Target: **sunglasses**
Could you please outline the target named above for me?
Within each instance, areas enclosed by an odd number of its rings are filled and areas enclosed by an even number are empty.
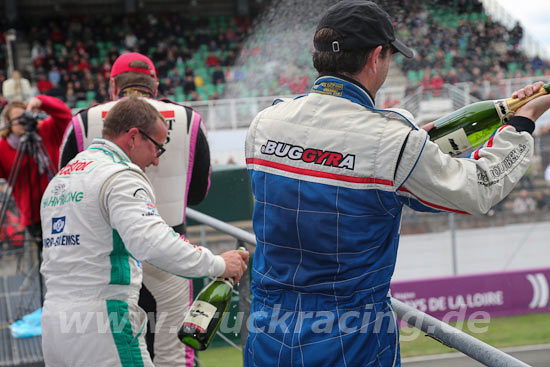
[[[166,150],[162,144],[160,144],[156,141],[150,136],[142,130],[140,129],[137,130],[141,133],[139,134],[141,134],[154,144],[157,149],[157,153],[156,156],[157,158],[161,156]]]

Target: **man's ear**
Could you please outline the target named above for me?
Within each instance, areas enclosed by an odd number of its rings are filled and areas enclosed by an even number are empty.
[[[367,64],[368,68],[372,73],[376,73],[380,62],[382,61],[381,58],[383,57],[382,52],[383,47],[381,46],[377,46],[369,55],[367,59]]]
[[[135,127],[133,127],[127,131],[126,134],[125,139],[127,143],[127,146],[131,148],[133,151],[133,149],[135,146],[135,141],[139,133],[139,129]]]
[[[110,99],[112,100],[116,100],[118,96],[118,89],[115,82],[114,78],[110,78],[109,83],[109,91]]]
[[[156,86],[153,92],[153,97],[156,98],[158,93],[158,88],[160,83],[158,80],[156,83]]]
[[[139,133],[139,129],[135,127],[131,127],[127,132],[128,137],[132,139],[134,139],[136,135],[140,134]]]

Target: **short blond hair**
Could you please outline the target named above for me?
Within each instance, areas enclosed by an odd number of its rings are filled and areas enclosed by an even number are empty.
[[[113,78],[119,91],[121,91],[127,88],[136,87],[143,87],[150,90],[152,95],[154,95],[157,89],[157,81],[153,76],[142,73],[134,72],[127,72],[116,75]],[[145,62],[140,60],[136,60],[131,62],[129,66],[148,70],[150,69],[149,65]]]
[[[20,101],[12,101],[5,106],[2,112],[2,120],[3,126],[7,127],[3,128],[0,132],[0,137],[2,138],[6,138],[11,132],[11,127],[7,128],[9,122],[9,115],[11,111],[15,108],[19,108],[26,109],[27,105],[26,102]]]

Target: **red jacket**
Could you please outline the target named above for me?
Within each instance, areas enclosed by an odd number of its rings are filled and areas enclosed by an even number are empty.
[[[20,213],[22,225],[26,226],[40,221],[40,203],[41,197],[51,178],[46,172],[38,177],[38,167],[34,160],[26,155],[23,159],[19,173],[13,189],[13,196]],[[71,119],[72,115],[71,110],[60,100],[54,97],[39,95],[38,97],[42,102],[41,109],[50,116],[38,123],[38,133],[41,137],[43,141],[49,156],[52,161],[55,169],[57,168],[59,159],[59,149],[65,129]],[[10,146],[5,138],[0,139],[0,178],[8,179],[14,163],[17,151]]]

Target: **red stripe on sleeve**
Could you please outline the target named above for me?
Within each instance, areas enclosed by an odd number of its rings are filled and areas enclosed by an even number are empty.
[[[453,212],[461,214],[465,214],[469,215],[470,214],[464,211],[453,209],[442,206],[428,202],[418,197],[405,188],[401,187],[398,191],[400,191],[408,193],[414,196],[417,200],[426,205],[432,207],[436,209]]]

